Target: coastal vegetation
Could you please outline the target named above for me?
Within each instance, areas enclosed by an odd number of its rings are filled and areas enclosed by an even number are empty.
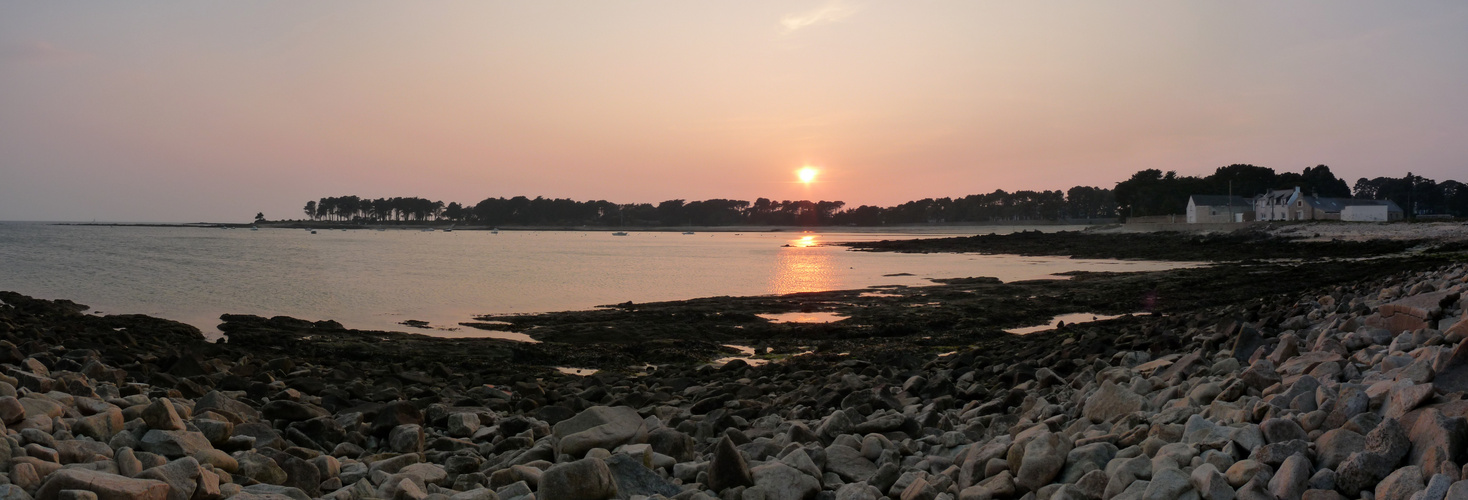
[[[843,201],[777,200],[762,197],[753,201],[721,199],[694,201],[675,199],[653,204],[520,196],[487,198],[473,205],[431,200],[417,197],[367,198],[353,195],[323,198],[307,202],[302,212],[311,220],[363,223],[406,223],[445,222],[487,225],[580,226],[720,226],[743,225],[865,226],[925,223],[966,223],[1020,221],[1068,221],[1089,222],[1119,218],[1183,213],[1190,195],[1234,195],[1250,197],[1272,189],[1300,188],[1306,195],[1391,200],[1415,214],[1442,214],[1460,217],[1468,216],[1468,186],[1454,180],[1439,182],[1419,176],[1360,178],[1353,187],[1335,176],[1325,164],[1306,168],[1301,172],[1275,172],[1273,168],[1236,164],[1217,168],[1213,174],[1201,178],[1153,169],[1141,170],[1111,189],[1081,185],[1065,190],[996,190],[987,194],[920,199],[888,207],[865,205],[849,207]]]

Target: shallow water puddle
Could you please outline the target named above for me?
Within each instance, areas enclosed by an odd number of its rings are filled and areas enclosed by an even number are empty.
[[[1036,332],[1049,330],[1057,328],[1062,322],[1067,325],[1112,319],[1120,317],[1122,315],[1105,315],[1090,313],[1072,313],[1053,317],[1048,324],[1011,329],[1005,331],[1014,334],[1023,335]]]
[[[556,370],[561,373],[566,375],[587,376],[592,375],[598,372],[598,369],[583,368],[565,367],[555,367]]]
[[[747,346],[728,344],[722,346],[734,349],[740,352],[741,356],[733,356],[715,359],[710,363],[716,366],[722,366],[734,360],[742,360],[752,366],[759,366],[769,363],[770,360],[755,358],[755,349],[751,347]]]
[[[758,314],[759,317],[778,323],[829,323],[847,319],[848,316],[830,312],[792,312],[790,313],[764,314]]]
[[[443,338],[489,338],[529,343],[539,343],[541,342],[524,333],[496,330],[485,330],[476,328],[453,331],[438,331],[434,332],[433,336]]]

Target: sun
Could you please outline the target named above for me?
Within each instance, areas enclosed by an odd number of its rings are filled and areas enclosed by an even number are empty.
[[[796,172],[799,180],[805,184],[809,184],[813,182],[817,176],[819,171],[815,168],[807,166],[800,169]]]

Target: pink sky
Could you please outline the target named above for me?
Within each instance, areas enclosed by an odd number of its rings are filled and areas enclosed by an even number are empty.
[[[1468,181],[1468,4],[1457,2],[875,2],[845,0],[796,2],[11,2],[0,4],[0,220],[242,221],[262,210],[270,218],[296,217],[303,202],[326,195],[417,196],[472,204],[485,197],[523,195],[634,202],[713,198],[840,199],[852,206],[1007,190],[1111,186],[1145,167],[1201,176],[1229,163],[1250,163],[1289,172],[1324,163],[1346,180],[1407,173]],[[809,190],[794,181],[794,171],[806,163],[824,170]]]

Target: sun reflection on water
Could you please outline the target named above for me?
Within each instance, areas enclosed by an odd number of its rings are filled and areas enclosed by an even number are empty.
[[[826,252],[808,248],[816,244],[814,236],[805,236],[791,242],[787,248],[782,248],[777,257],[777,269],[771,281],[771,293],[782,294],[833,290],[837,284],[832,267],[832,257]]]

